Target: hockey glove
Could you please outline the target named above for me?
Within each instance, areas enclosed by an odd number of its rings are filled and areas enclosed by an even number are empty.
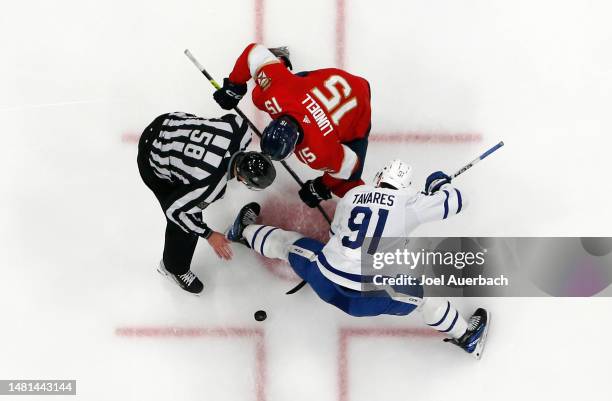
[[[426,180],[425,187],[425,193],[429,195],[433,194],[439,190],[442,186],[451,182],[451,177],[441,171],[436,171],[428,176]]]
[[[214,92],[213,96],[215,100],[222,108],[226,110],[230,110],[236,107],[241,99],[246,94],[247,90],[247,84],[237,84],[233,83],[226,77],[223,82],[223,87]]]
[[[304,203],[311,208],[317,207],[322,200],[327,200],[331,199],[331,193],[329,189],[324,185],[322,181],[322,177],[319,177],[313,180],[309,180],[305,182],[299,192],[299,196]]]

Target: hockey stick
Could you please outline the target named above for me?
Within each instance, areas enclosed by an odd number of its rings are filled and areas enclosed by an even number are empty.
[[[216,81],[206,70],[190,51],[188,48],[183,52],[189,59],[208,80],[215,89],[221,89],[221,87]],[[258,129],[242,111],[237,106],[233,110],[242,118],[246,121],[253,131],[261,138],[262,134]],[[293,170],[285,161],[281,161],[281,163],[286,170],[298,184],[301,188],[303,186],[303,182]],[[296,286],[285,293],[288,295],[293,294],[305,286],[306,281],[302,281]],[[326,221],[331,225],[331,219],[321,206],[317,205],[316,207],[321,213]]]
[[[191,52],[187,48],[184,53],[196,67],[208,80],[215,89],[221,89],[221,87],[199,62]],[[242,118],[246,121],[253,131],[261,138],[262,136],[261,132],[258,129],[242,111],[236,106],[233,110]],[[302,187],[303,186],[303,182],[299,177],[293,170],[285,161],[281,161],[281,163],[286,170],[298,184]],[[331,219],[319,204],[317,208],[321,213],[327,222],[331,225]]]
[[[504,142],[500,140],[500,142],[489,149],[473,160],[461,168],[451,176],[453,179],[462,174],[469,169],[491,154],[496,151],[503,146],[504,146]]]
[[[505,142],[501,141],[489,149],[473,160],[469,163],[464,166],[451,176],[453,179],[460,175],[488,156],[503,146]],[[306,281],[303,281],[294,288],[285,294],[292,294],[300,290],[306,283]]]

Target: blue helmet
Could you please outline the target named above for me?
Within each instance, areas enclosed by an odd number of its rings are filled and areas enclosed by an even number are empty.
[[[293,118],[286,116],[282,116],[277,119],[273,120],[263,131],[261,142],[261,149],[263,153],[269,155],[272,160],[278,161],[283,160],[289,156],[294,150],[300,136],[300,128]]]

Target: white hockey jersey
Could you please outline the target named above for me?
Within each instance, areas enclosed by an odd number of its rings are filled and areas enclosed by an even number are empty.
[[[361,248],[366,237],[407,237],[419,225],[427,222],[446,219],[450,216],[461,212],[466,206],[465,200],[459,190],[448,184],[432,195],[416,193],[414,189],[398,190],[379,188],[368,185],[359,186],[346,193],[344,197],[339,201],[331,227],[330,239],[323,249],[318,261],[319,268],[326,277],[339,285],[357,290],[361,290]]]

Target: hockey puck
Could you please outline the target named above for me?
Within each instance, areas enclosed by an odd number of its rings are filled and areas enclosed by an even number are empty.
[[[262,321],[266,319],[267,318],[267,314],[266,312],[262,310],[259,310],[255,312],[254,317],[256,321]]]

